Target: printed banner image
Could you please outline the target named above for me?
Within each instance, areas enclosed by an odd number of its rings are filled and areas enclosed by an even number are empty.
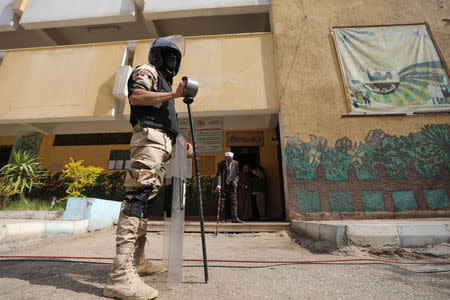
[[[424,111],[450,111],[450,98],[449,75],[425,24],[418,25],[387,26],[379,27],[333,28],[333,34],[337,47],[337,51],[341,64],[341,71],[344,77],[347,96],[350,103],[351,113],[361,114],[378,113],[408,113]]]

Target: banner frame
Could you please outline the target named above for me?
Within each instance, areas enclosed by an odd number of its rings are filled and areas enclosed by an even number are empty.
[[[385,112],[381,113],[371,112],[373,113],[367,112],[362,113],[360,112],[352,112],[350,96],[348,90],[347,84],[343,70],[343,66],[339,52],[337,41],[333,30],[341,28],[354,28],[377,27],[384,27],[407,26],[413,26],[424,25],[428,33],[447,74],[448,77],[450,77],[450,71],[434,36],[432,32],[428,22],[413,23],[388,24],[366,25],[352,25],[346,26],[342,25],[329,27],[330,34],[333,40],[334,47],[338,62],[340,76],[343,84],[347,105],[348,112],[347,117],[348,115],[357,116],[367,116],[390,115],[412,115],[416,114],[421,113],[420,111],[412,113],[404,112],[397,112],[389,113]],[[425,112],[430,114],[437,113],[449,113],[450,111],[443,110],[439,111],[437,110],[435,111],[431,111]]]

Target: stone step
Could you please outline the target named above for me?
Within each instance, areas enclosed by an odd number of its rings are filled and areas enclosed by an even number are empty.
[[[219,223],[219,233],[240,233],[263,232],[277,232],[277,231],[289,229],[290,223],[286,222],[247,222],[243,223]],[[164,229],[164,221],[151,221],[148,223],[147,232],[162,232]],[[185,221],[185,232],[189,232],[196,233],[200,232],[200,221]],[[216,233],[216,222],[205,222],[205,232],[210,233]]]

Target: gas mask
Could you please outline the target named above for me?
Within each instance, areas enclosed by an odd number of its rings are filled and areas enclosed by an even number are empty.
[[[176,54],[174,52],[170,51],[166,51],[162,56],[163,62],[163,67],[168,74],[172,77],[176,75],[178,65],[177,58]]]

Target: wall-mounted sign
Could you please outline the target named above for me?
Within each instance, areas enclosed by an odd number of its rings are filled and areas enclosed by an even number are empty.
[[[223,120],[221,119],[196,119],[195,122],[195,129],[198,153],[202,154],[213,153],[219,153],[223,152],[223,134],[222,136]]]
[[[226,135],[226,146],[228,147],[245,146],[264,146],[264,132],[262,131],[239,131],[237,132],[227,132]]]
[[[178,119],[178,128],[179,134],[183,136],[188,142],[189,140],[190,134],[190,130],[189,119],[180,119],[182,118]]]

